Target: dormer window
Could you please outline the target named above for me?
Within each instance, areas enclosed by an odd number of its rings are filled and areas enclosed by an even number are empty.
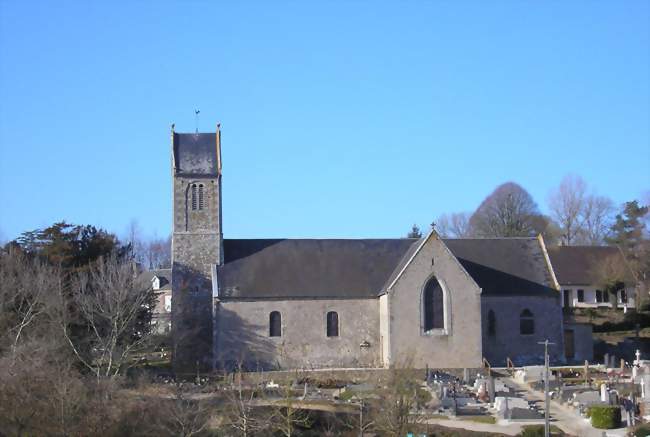
[[[159,290],[160,288],[160,279],[156,276],[154,276],[152,280],[152,286],[153,290]]]

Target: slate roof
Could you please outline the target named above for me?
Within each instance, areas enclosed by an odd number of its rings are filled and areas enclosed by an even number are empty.
[[[218,268],[219,294],[223,297],[250,299],[265,298],[369,298],[377,296],[407,251],[418,239],[224,239],[225,264]]]
[[[599,263],[606,259],[613,257],[619,262],[625,265],[625,260],[619,248],[614,246],[556,246],[547,248],[558,282],[562,285],[592,285],[598,280],[594,276]],[[626,269],[628,273],[624,280],[630,284],[634,283],[634,278],[630,270]]]
[[[160,287],[157,291],[171,290],[171,285],[172,273],[171,269],[159,269],[155,270],[144,271],[138,276],[138,281],[142,281],[144,285],[150,286],[155,275],[160,279]]]
[[[217,166],[218,162],[216,144],[216,133],[173,133],[173,146],[174,160],[177,174],[191,176],[216,176],[218,172]]]
[[[417,248],[422,240],[404,239],[228,239],[224,240],[225,263],[218,268],[219,293],[221,297],[245,299],[276,298],[376,298],[395,277]],[[486,295],[540,295],[557,296],[540,244],[536,238],[519,238],[515,239],[448,239],[444,241]]]
[[[496,238],[474,239],[447,239],[443,240],[469,274],[482,289],[482,295],[489,296],[557,296],[557,292],[553,287],[553,281],[541,245],[537,238]]]

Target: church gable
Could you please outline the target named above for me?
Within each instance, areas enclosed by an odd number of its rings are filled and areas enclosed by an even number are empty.
[[[427,237],[421,240],[418,247],[403,265],[387,288],[386,298],[388,310],[382,323],[388,333],[384,340],[390,343],[385,349],[388,356],[384,357],[385,364],[394,364],[398,358],[410,357],[417,367],[460,367],[479,366],[481,361],[481,331],[480,296],[481,290],[435,232],[431,232]]]

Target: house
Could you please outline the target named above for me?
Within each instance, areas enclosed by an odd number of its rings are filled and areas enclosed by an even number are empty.
[[[138,280],[145,285],[150,287],[154,293],[156,298],[154,307],[152,313],[152,323],[154,332],[161,334],[165,334],[171,332],[172,291],[171,284],[172,269],[159,269],[155,270],[145,271],[140,274]]]
[[[637,282],[620,249],[612,246],[558,246],[549,248],[548,252],[558,281],[562,292],[562,308],[620,308],[624,310],[635,307],[636,289]]]
[[[178,133],[171,129],[173,208],[172,270],[174,365],[177,372],[195,372],[198,366],[210,369],[242,366],[249,369],[384,367],[405,364],[419,368],[478,368],[485,357],[494,366],[505,366],[508,357],[517,364],[543,363],[544,339],[555,344],[550,350],[551,362],[565,362],[565,329],[560,288],[542,237],[453,240],[443,239],[433,229],[421,239],[223,239],[221,133],[218,126],[216,133]],[[576,329],[572,340],[579,344],[592,342],[590,330]]]

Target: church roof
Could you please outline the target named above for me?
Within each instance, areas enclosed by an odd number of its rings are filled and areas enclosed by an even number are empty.
[[[371,298],[379,295],[416,249],[419,239],[224,239],[225,262],[218,270],[219,291],[222,297],[244,299],[275,298],[279,299],[296,298]],[[443,240],[487,296],[558,295],[552,287],[552,278],[539,241],[535,238],[510,238],[506,239],[447,239]]]
[[[619,264],[622,268],[623,276],[622,280],[630,284],[634,284],[634,278],[619,248],[614,246],[556,246],[548,248],[548,253],[559,283],[562,285],[591,285],[597,283],[596,270],[602,262],[608,259]]]
[[[402,258],[417,239],[398,239],[224,239],[225,263],[218,269],[219,292],[222,297],[245,298],[368,298],[377,296]]]
[[[482,294],[486,296],[528,296],[532,295],[547,296],[557,296],[557,292],[553,287],[553,279],[541,245],[537,238],[492,238],[470,239],[447,239],[443,240],[468,273],[482,289]]]
[[[217,133],[173,133],[173,148],[175,168],[177,174],[191,176],[217,176],[218,170]]]

